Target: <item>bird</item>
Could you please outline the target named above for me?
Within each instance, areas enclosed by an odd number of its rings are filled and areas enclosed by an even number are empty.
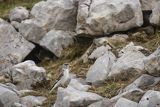
[[[68,63],[64,63],[66,64],[63,64],[62,69],[61,75],[62,73],[62,75],[59,81],[55,83],[55,85],[51,88],[50,93],[52,93],[52,91],[56,88],[60,86],[65,86],[68,82],[69,84],[70,78],[69,72],[70,70],[70,65]]]

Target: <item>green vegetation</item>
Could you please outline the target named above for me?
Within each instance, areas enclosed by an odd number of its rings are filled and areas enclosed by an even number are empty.
[[[0,17],[3,18],[7,18],[8,15],[11,9],[17,6],[23,6],[27,8],[27,9],[31,9],[35,3],[36,3],[41,0],[14,0],[10,1],[12,0],[8,1],[10,0],[4,2],[0,2]]]

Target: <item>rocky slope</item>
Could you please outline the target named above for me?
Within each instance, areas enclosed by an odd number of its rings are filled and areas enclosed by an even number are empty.
[[[73,107],[126,107],[130,106],[135,107],[160,107],[160,49],[159,45],[160,41],[159,29],[160,21],[160,1],[156,0],[74,0],[49,0],[36,3],[30,11],[23,7],[22,6],[16,7],[10,11],[9,21],[0,18],[0,107]]]

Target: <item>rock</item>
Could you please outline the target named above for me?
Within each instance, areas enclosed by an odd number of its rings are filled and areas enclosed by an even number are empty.
[[[142,88],[143,89],[147,87],[156,85],[160,80],[160,78],[159,77],[155,77],[145,74],[144,74],[141,76],[132,83],[126,87],[123,91],[123,92],[128,91],[135,88]]]
[[[85,81],[80,79],[71,79],[70,83],[69,83],[68,87],[71,87],[77,90],[82,91],[86,91],[92,86],[87,85]]]
[[[124,98],[128,99],[132,101],[138,102],[140,100],[144,93],[144,91],[138,88],[134,88],[130,90],[129,90],[118,95],[111,98],[111,101],[116,101],[123,97]]]
[[[119,56],[120,57],[124,55],[126,53],[135,51],[148,50],[146,49],[141,46],[134,46],[136,45],[132,42],[130,42],[130,43],[123,48],[123,49],[118,52]]]
[[[24,105],[19,103],[15,103],[14,102],[13,107],[28,107]]]
[[[13,91],[7,88],[2,86],[1,84],[0,87],[0,107],[11,107],[15,102],[19,102],[19,97],[16,92]]]
[[[36,106],[42,106],[43,102],[47,99],[46,97],[38,96],[33,96],[29,95],[29,96],[22,97],[20,100],[20,102],[21,104],[26,106],[27,107],[36,107],[34,106],[38,107]]]
[[[111,77],[119,74],[126,73],[133,73],[133,71],[140,73],[143,73],[141,72],[145,69],[144,68],[143,58],[145,58],[145,55],[141,52],[138,50],[142,48],[139,46],[130,46],[130,44],[128,45],[122,49],[119,53],[119,57],[120,56],[122,57],[118,58],[116,63],[114,63],[111,69],[111,71],[108,76]],[[134,70],[131,70],[132,69]]]
[[[89,34],[94,36],[101,35],[109,34],[118,31],[125,31],[134,27],[140,27],[143,23],[143,18],[141,9],[141,5],[139,1],[140,0],[133,0],[135,1],[129,0],[99,0],[101,1],[93,0],[84,0],[79,2],[79,5],[77,19],[77,29],[76,27],[77,34]]]
[[[12,79],[12,82],[16,85],[19,90],[24,89],[32,89],[32,86],[36,85],[36,83],[40,83],[44,81],[46,78],[46,74],[45,69],[41,67],[37,67],[35,63],[32,61],[26,61],[24,62],[23,62],[13,66],[10,70],[10,74]]]
[[[120,98],[117,102],[114,107],[137,107],[138,105],[138,103],[134,102],[124,98]]]
[[[143,7],[141,7],[143,11],[145,11],[152,10],[157,2],[159,0],[140,0],[140,2],[142,6]]]
[[[113,107],[113,106],[115,102],[113,102],[109,99],[104,98],[103,100],[96,102],[88,106],[89,107]]]
[[[18,6],[20,7],[16,7],[12,10],[11,11],[9,17],[10,21],[14,21],[21,22],[21,21],[26,19],[29,18],[29,11],[24,7]]]
[[[77,8],[76,3],[72,0],[49,0],[47,1],[42,1],[34,5],[34,6],[31,11],[31,13],[34,18],[34,23],[41,27],[43,27],[48,30],[54,29],[59,30],[61,30],[74,31],[74,30],[76,26],[76,20]]]
[[[101,82],[104,82],[105,79],[107,79],[107,75],[108,75],[110,71],[112,66],[116,59],[115,55],[111,52],[109,51],[108,50],[105,54],[97,59],[94,64],[90,67],[88,72],[87,73],[86,78],[87,76],[86,81],[89,82],[90,82],[94,84],[97,84]]]
[[[108,45],[106,46],[101,46],[97,48],[94,50],[93,51],[89,57],[89,59],[96,59],[102,56],[110,49],[112,48],[108,46]]]
[[[152,8],[152,13],[150,17],[150,23],[154,25],[160,25],[160,1],[156,2],[156,3],[153,9]]]
[[[158,48],[157,49],[157,50],[145,59],[144,58],[144,62],[145,70],[150,74],[156,76],[160,76],[160,47]]]
[[[45,48],[52,52],[53,53],[58,57],[61,57],[63,50],[68,47],[72,45],[73,45],[74,42],[73,35],[74,37],[74,33],[66,31],[58,30],[52,30],[48,32],[40,42],[40,45]]]
[[[81,91],[77,90],[73,88],[67,88],[65,89],[60,87],[59,89],[58,87],[57,97],[56,101],[53,107],[85,107],[91,104],[100,100],[102,100],[102,97],[94,93]]]
[[[31,42],[39,44],[40,40],[45,36],[46,32],[43,28],[42,28],[33,23],[27,23],[23,22],[19,25],[19,29],[18,29],[20,33],[21,33],[23,37],[29,41],[31,41]]]
[[[14,26],[12,26],[6,22],[2,20],[0,20],[0,70],[2,74],[2,70],[3,70],[12,66],[22,61],[32,50],[35,46],[29,42],[24,39],[13,27]]]
[[[160,92],[158,91],[157,91],[150,90],[146,92],[140,101],[138,105],[138,107],[160,107],[160,101],[159,103],[160,99]]]

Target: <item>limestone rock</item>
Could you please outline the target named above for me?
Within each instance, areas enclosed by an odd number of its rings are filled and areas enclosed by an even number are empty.
[[[89,34],[94,36],[101,35],[109,34],[118,31],[125,31],[134,27],[140,27],[143,23],[143,18],[141,9],[141,5],[139,1],[139,0],[98,0],[83,0],[79,2],[79,5],[77,19],[77,26],[76,30],[78,34]]]
[[[43,48],[44,47],[50,51],[58,57],[61,57],[63,50],[68,47],[72,45],[73,45],[74,41],[73,38],[74,34],[73,32],[58,30],[52,30],[48,32],[40,42],[40,44]]]
[[[114,107],[137,107],[138,105],[138,103],[134,102],[124,98],[120,98],[117,102]]]
[[[150,17],[150,23],[154,25],[160,25],[160,1],[156,2],[156,3],[153,9],[152,8],[152,13]]]
[[[18,6],[20,7],[16,7],[12,10],[11,11],[9,17],[10,21],[14,21],[21,22],[21,21],[26,19],[29,18],[29,11],[24,7]]]
[[[41,67],[37,67],[35,63],[32,61],[26,61],[21,63],[20,63],[12,67],[10,70],[12,81],[17,87],[19,89],[32,89],[32,86],[36,84],[37,83],[43,82],[46,78],[46,74],[45,69]]]
[[[138,105],[138,107],[160,107],[160,101],[159,103],[160,99],[160,92],[158,91],[157,91],[150,90],[146,92],[140,101]]]
[[[102,99],[102,97],[94,93],[81,91],[77,90],[73,88],[67,88],[65,89],[60,87],[59,89],[58,87],[57,98],[57,99],[53,107],[85,107],[89,105],[94,102],[98,101]]]
[[[3,87],[1,84],[0,86],[0,107],[11,107],[15,102],[19,102],[19,97],[16,92],[15,92],[11,90],[6,87]]]
[[[90,68],[86,76],[86,78],[87,76],[86,81],[89,82],[96,84],[100,82],[103,82],[106,78],[107,80],[107,75],[108,75],[110,71],[112,66],[116,59],[115,55],[111,52],[109,51],[107,51],[104,55],[98,58],[95,62]]]
[[[72,0],[48,0],[46,1],[42,1],[34,5],[34,6],[31,11],[31,13],[34,18],[34,23],[41,27],[43,27],[48,30],[54,29],[59,30],[65,30],[74,31],[76,24],[76,20],[77,8],[76,3]]]
[[[2,20],[0,20],[0,71],[1,71],[18,63],[22,61],[32,50],[35,46],[29,42],[24,39],[13,27],[14,26],[12,26],[6,22]]]

